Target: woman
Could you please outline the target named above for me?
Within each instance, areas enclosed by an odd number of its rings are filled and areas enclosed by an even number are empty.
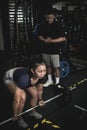
[[[45,81],[46,69],[46,65],[44,61],[45,60],[38,58],[40,59],[37,59],[33,60],[32,64],[30,68],[31,69],[28,69],[24,67],[16,67],[11,69],[6,72],[4,78],[4,82],[8,89],[13,95],[13,121],[17,121],[18,125],[23,128],[29,127],[28,126],[28,125],[23,119],[21,116],[16,116],[22,112],[25,104],[26,98],[26,92],[28,92],[31,96],[30,103],[31,107],[35,107],[37,104],[39,100],[40,107],[41,106],[45,105],[44,101],[42,99],[43,88],[43,84]],[[36,118],[37,119],[43,118],[42,117],[42,115],[37,112],[33,109],[30,114],[30,116],[32,116]]]

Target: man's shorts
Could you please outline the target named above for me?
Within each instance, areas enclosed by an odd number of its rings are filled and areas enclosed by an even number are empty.
[[[55,67],[60,67],[60,63],[59,54],[44,54],[43,52],[42,56],[45,61],[47,66],[51,66],[52,64],[52,67],[57,68]]]

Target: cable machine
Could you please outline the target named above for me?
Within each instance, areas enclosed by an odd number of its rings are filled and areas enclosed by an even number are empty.
[[[31,0],[27,1],[23,0],[9,0],[9,23],[10,33],[11,51],[13,52],[14,58],[13,64],[16,65],[14,66],[20,65],[27,60],[29,61],[28,59],[33,52],[33,38],[32,34],[33,30],[33,13],[30,12],[34,12],[32,10],[32,2]]]

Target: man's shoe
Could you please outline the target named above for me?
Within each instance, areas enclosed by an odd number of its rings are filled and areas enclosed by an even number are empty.
[[[22,117],[18,119],[17,122],[18,126],[22,128],[28,128],[29,126],[23,119]]]
[[[29,116],[31,116],[37,119],[40,119],[44,117],[39,113],[35,111],[31,111],[29,114]]]
[[[44,85],[43,83],[43,87],[47,87],[51,85],[53,85],[53,80],[49,81],[48,79],[47,81]]]

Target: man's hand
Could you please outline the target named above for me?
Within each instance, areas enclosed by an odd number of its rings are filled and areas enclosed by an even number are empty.
[[[44,42],[47,43],[51,43],[51,40],[53,40],[49,37],[47,37]]]

